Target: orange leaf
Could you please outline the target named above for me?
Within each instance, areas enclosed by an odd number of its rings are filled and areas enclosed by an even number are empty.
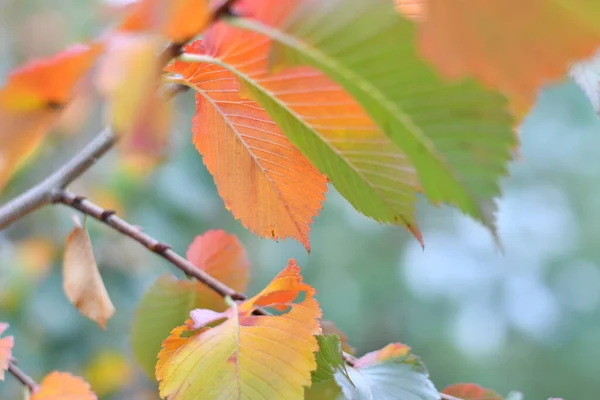
[[[299,266],[291,259],[288,265],[260,294],[239,304],[235,304],[224,313],[198,309],[191,312],[192,319],[183,326],[174,329],[163,343],[156,369],[161,396],[167,399],[225,398],[236,392],[238,398],[253,399],[277,398],[303,399],[303,386],[310,386],[311,372],[317,367],[313,353],[319,348],[314,335],[321,331],[317,319],[322,315],[314,296],[316,290],[302,282]],[[264,306],[286,311],[281,315],[252,315],[253,311]],[[294,300],[303,292],[305,299],[294,304]],[[223,321],[214,327],[208,326]]]
[[[68,373],[60,372],[55,371],[46,376],[41,383],[38,391],[32,395],[31,400],[65,400],[69,399],[86,400],[97,400],[97,396],[92,392],[90,386],[82,378],[74,376]]]
[[[34,60],[15,70],[9,75],[6,83],[0,92],[0,108],[7,111],[24,111],[39,110],[45,108],[57,108],[65,106],[71,98],[73,89],[82,77],[87,73],[102,50],[102,45],[87,46],[83,45],[75,45],[49,58]]]
[[[177,43],[185,42],[204,30],[210,21],[211,15],[209,7],[209,0],[142,0],[132,5],[131,11],[126,17],[119,29],[125,32],[153,31],[158,32]]]
[[[463,400],[503,400],[502,396],[493,390],[484,388],[478,385],[470,383],[460,383],[458,384],[451,385],[442,390],[442,394],[443,393],[459,398]]]
[[[12,354],[12,349],[14,345],[14,337],[10,336],[0,338],[0,381],[4,380],[5,371],[7,370]],[[9,325],[5,323],[0,322],[0,335],[2,335],[6,329],[8,329]]]
[[[427,15],[419,25],[419,46],[424,57],[431,62],[445,75],[452,78],[474,76],[490,88],[502,91],[511,98],[513,111],[520,115],[531,106],[540,87],[549,82],[563,78],[572,62],[592,56],[600,42],[600,3],[584,0],[570,0],[568,7],[560,0],[532,0],[528,1],[514,0],[492,1],[468,0],[428,0],[426,4]]]
[[[193,122],[194,142],[208,169],[214,177],[219,193],[228,209],[251,231],[261,236],[276,239],[290,237],[298,240],[309,250],[309,225],[322,207],[327,188],[325,179],[287,138],[269,116],[256,102],[242,97],[239,92],[239,83],[232,74],[220,66],[176,62],[168,71],[182,74],[188,84],[198,91],[196,113]],[[194,42],[186,51],[201,53],[205,50],[200,42]]]
[[[101,51],[100,46],[88,46],[78,45],[70,48],[50,58],[34,60],[15,70],[9,75],[6,84],[0,91],[0,191],[16,170],[37,147],[60,113],[60,109],[68,103],[72,96],[74,87],[91,67]]]
[[[109,297],[99,272],[94,256],[90,239],[85,227],[75,218],[75,227],[68,236],[65,251],[63,263],[63,285],[65,293],[73,305],[85,316],[95,321],[104,329],[107,321],[114,313],[115,309]]]
[[[224,230],[209,230],[202,235],[196,237],[189,247],[187,253],[187,259],[199,268],[238,292],[246,291],[249,278],[250,263],[244,248],[235,235],[228,235]],[[196,307],[210,308],[219,311],[225,310],[225,304],[221,296],[197,281],[195,285],[196,289]]]

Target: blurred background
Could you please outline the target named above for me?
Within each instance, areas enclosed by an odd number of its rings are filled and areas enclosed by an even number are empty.
[[[488,231],[456,211],[420,203],[419,211],[425,250],[403,229],[379,225],[355,212],[331,187],[324,208],[312,228],[310,256],[300,244],[290,241],[277,243],[252,236],[226,211],[191,139],[190,127],[194,104],[193,94],[187,93],[176,99],[175,121],[163,159],[157,165],[124,160],[115,154],[108,155],[71,188],[107,208],[115,208],[130,221],[183,254],[195,236],[215,227],[237,234],[246,247],[253,266],[250,293],[258,291],[284,267],[289,258],[297,258],[307,282],[316,287],[325,318],[335,322],[361,354],[397,340],[410,345],[425,362],[438,389],[455,382],[475,382],[504,394],[516,389],[532,400],[560,397],[581,400],[598,398],[600,367],[600,184],[600,122],[582,92],[569,80],[541,91],[537,104],[520,129],[522,144],[519,158],[511,166],[511,177],[504,180],[498,220],[504,254],[497,250]],[[137,301],[159,275],[173,270],[166,262],[93,220],[88,225],[103,278],[117,311],[104,332],[77,312],[63,295],[60,270],[64,240],[72,227],[71,210],[57,206],[40,210],[0,234],[0,320],[11,324],[7,333],[16,339],[14,353],[23,369],[38,380],[54,369],[84,376],[102,399],[157,399],[155,390],[131,356],[129,332]],[[112,19],[111,3],[59,0],[0,0],[0,82],[9,70],[31,58],[48,55],[100,33]],[[79,150],[100,129],[102,118],[92,95],[77,102],[30,162],[1,194],[2,203],[38,181]],[[10,375],[0,385],[0,399],[18,399],[22,389]]]

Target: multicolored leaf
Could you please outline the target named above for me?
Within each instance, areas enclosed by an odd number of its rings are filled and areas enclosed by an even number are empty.
[[[63,287],[67,297],[80,313],[98,323],[105,330],[106,322],[114,313],[115,309],[109,297],[99,272],[94,256],[91,242],[85,226],[80,223],[78,219],[74,218],[75,226],[67,238],[63,262]]]
[[[592,56],[600,43],[600,3],[587,0],[570,0],[567,5],[563,0],[533,1],[508,0],[496,1],[462,0],[449,2],[445,0],[427,0],[425,5],[426,16],[420,24],[418,38],[420,53],[444,75],[452,78],[474,76],[488,87],[502,91],[510,97],[514,109],[521,112],[528,110],[542,85],[563,78],[573,62]]]
[[[499,181],[505,174],[515,142],[511,120],[503,96],[483,90],[474,81],[443,82],[433,69],[420,58],[415,42],[414,24],[402,18],[389,0],[333,0],[325,2],[317,0],[298,0],[282,2],[271,0],[251,1],[255,9],[264,8],[280,19],[270,24],[261,23],[252,18],[231,20],[232,24],[265,34],[277,42],[271,54],[272,65],[278,68],[307,64],[318,68],[340,84],[359,102],[378,125],[399,147],[408,157],[417,171],[420,182],[428,198],[435,203],[443,202],[451,204],[485,224],[495,233],[495,197],[500,194]]]
[[[87,400],[97,400],[97,396],[92,392],[90,386],[82,378],[74,376],[68,373],[54,371],[45,377],[40,384],[39,390],[30,397],[30,400],[64,400],[68,399]]]
[[[397,9],[407,18],[413,20],[420,20],[424,18],[425,8],[425,4],[426,0],[395,0]]]
[[[222,72],[222,77],[230,76],[231,90],[238,88],[233,76],[240,81],[242,96],[254,99],[264,108],[295,146],[322,172],[327,175],[338,191],[360,212],[381,222],[403,225],[421,241],[421,236],[414,218],[415,193],[420,189],[415,172],[402,152],[385,136],[357,102],[341,87],[316,69],[305,67],[290,68],[273,74],[269,72],[268,50],[271,42],[267,37],[238,29],[217,22],[204,34],[203,49],[198,45],[185,50],[197,56],[196,60],[218,65],[230,71],[229,76]],[[250,15],[267,23],[273,23],[285,2],[279,2],[274,5],[264,1],[250,2],[235,2],[240,7],[236,12],[245,15]],[[220,71],[217,67],[204,66],[200,67],[188,64],[189,71]],[[308,188],[302,191],[302,196],[314,193],[316,189]],[[245,115],[252,115],[253,109],[246,109]]]
[[[493,390],[484,388],[476,384],[468,383],[460,383],[449,386],[442,390],[442,393],[450,395],[459,398],[463,400],[503,400],[503,396],[502,396]]]
[[[190,319],[185,325],[175,328],[163,343],[156,369],[161,397],[168,399],[226,398],[230,396],[246,399],[284,398],[289,399],[303,399],[304,387],[310,385],[311,371],[316,368],[314,353],[318,347],[315,335],[320,333],[318,318],[322,315],[315,297],[315,289],[302,282],[299,266],[291,259],[289,265],[260,293],[242,303],[236,304],[223,313],[200,309],[192,311]],[[280,311],[282,315],[252,315],[258,307],[267,307]],[[293,302],[303,292],[305,298],[301,301]]]
[[[403,400],[409,398],[417,400],[439,400],[439,395],[433,384],[429,379],[427,370],[418,358],[411,354],[410,347],[397,343],[392,343],[380,350],[369,353],[360,358],[353,367],[346,367],[347,375],[339,371],[333,376],[347,398],[353,400],[370,400],[374,399]]]
[[[161,348],[161,344],[174,327],[178,326],[188,318],[190,311],[195,308],[205,308],[223,312],[227,307],[223,299],[199,282],[178,279],[169,275],[162,275],[143,296],[138,306],[132,326],[132,347],[135,358],[150,377],[154,377],[157,355]],[[211,230],[195,238],[188,248],[187,259],[199,268],[240,293],[246,291],[249,278],[250,265],[244,248],[235,235],[229,235],[223,230]]]
[[[10,73],[4,86],[0,91],[0,191],[17,169],[38,147],[44,137],[63,109],[72,97],[76,85],[89,70],[101,51],[101,46],[76,45],[50,58],[33,60]]]
[[[14,338],[11,336],[4,337],[0,337],[0,381],[3,381],[5,378],[5,372],[8,368],[9,363],[11,359],[12,353],[12,349],[14,345]],[[5,323],[0,323],[0,336],[8,329],[9,325]]]
[[[310,250],[309,239],[310,225],[322,206],[327,188],[327,178],[319,173],[282,132],[265,111],[255,102],[242,96],[239,84],[234,75],[221,66],[205,64],[177,62],[168,70],[182,75],[185,83],[197,91],[196,115],[193,120],[194,143],[203,157],[203,161],[213,176],[219,192],[229,210],[251,231],[263,237],[276,239],[295,238]],[[195,42],[185,50],[199,55],[207,52],[201,42]]]

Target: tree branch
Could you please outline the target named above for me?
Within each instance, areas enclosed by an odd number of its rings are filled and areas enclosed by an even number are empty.
[[[12,375],[18,380],[25,386],[26,386],[31,393],[35,393],[38,389],[38,384],[30,377],[26,373],[16,366],[14,362],[10,360],[8,367],[8,372]]]
[[[55,191],[64,188],[74,180],[85,172],[92,166],[113,146],[116,140],[115,136],[110,128],[106,128],[97,136],[78,154],[53,174],[41,182],[7,203],[0,207],[0,232],[18,220],[39,208],[52,202]]]

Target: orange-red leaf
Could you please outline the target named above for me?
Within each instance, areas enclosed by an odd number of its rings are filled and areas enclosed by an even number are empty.
[[[239,83],[233,75],[223,67],[205,64],[176,62],[168,71],[181,74],[188,84],[198,91],[196,113],[193,122],[194,142],[208,169],[214,177],[217,188],[227,207],[248,229],[262,237],[277,239],[289,237],[297,239],[309,250],[309,226],[321,208],[327,188],[325,176],[319,173],[282,132],[265,111],[254,101],[243,97],[240,93]],[[185,50],[201,54],[206,51],[201,42],[196,42]]]
[[[470,383],[460,383],[458,384],[451,385],[442,390],[442,394],[443,393],[459,398],[463,400],[503,400],[502,396],[493,390],[484,388],[478,385]]]
[[[474,76],[492,89],[498,89],[509,96],[514,110],[521,112],[528,109],[535,99],[538,89],[544,84],[563,77],[573,62],[591,56],[600,44],[600,3],[587,0],[570,0],[567,7],[563,1],[553,0],[532,0],[528,1],[514,0],[491,1],[469,0],[430,0],[425,3],[426,14],[419,26],[419,46],[424,57],[431,62],[447,77]]]
[[[4,86],[0,91],[0,191],[19,166],[38,146],[64,106],[68,103],[72,96],[75,86],[91,67],[101,51],[100,46],[88,46],[78,45],[70,48],[50,58],[34,60],[15,70],[10,74]]]
[[[210,230],[201,235],[196,237],[187,250],[187,259],[199,268],[238,292],[246,292],[249,278],[250,264],[245,249],[234,234],[228,235],[224,230]],[[196,282],[195,306],[221,311],[226,309],[223,298],[202,284]]]
[[[4,380],[5,371],[7,370],[11,357],[12,353],[12,349],[14,344],[14,339],[11,335],[6,337],[0,337],[0,380]],[[0,335],[2,335],[9,325],[5,323],[0,323]]]
[[[92,392],[89,384],[85,382],[82,378],[74,376],[68,373],[54,371],[45,377],[40,384],[39,390],[33,394],[30,400],[97,400],[97,396]]]
[[[187,324],[174,329],[163,343],[156,369],[161,396],[168,399],[226,398],[236,392],[237,398],[252,399],[278,398],[303,399],[303,387],[310,385],[310,372],[316,368],[314,353],[318,347],[314,334],[320,333],[318,318],[322,315],[314,296],[316,290],[302,282],[299,267],[291,259],[289,265],[260,293],[240,304],[235,304],[225,312],[219,313],[209,310],[193,310]],[[268,307],[283,311],[282,315],[252,315],[258,307]],[[294,302],[301,293],[305,294],[304,301]],[[208,327],[220,323],[214,327]]]
[[[129,32],[152,31],[159,32],[174,42],[184,42],[192,38],[206,28],[210,21],[211,15],[209,4],[209,0],[141,0],[131,6],[131,10],[121,25],[119,30]]]

